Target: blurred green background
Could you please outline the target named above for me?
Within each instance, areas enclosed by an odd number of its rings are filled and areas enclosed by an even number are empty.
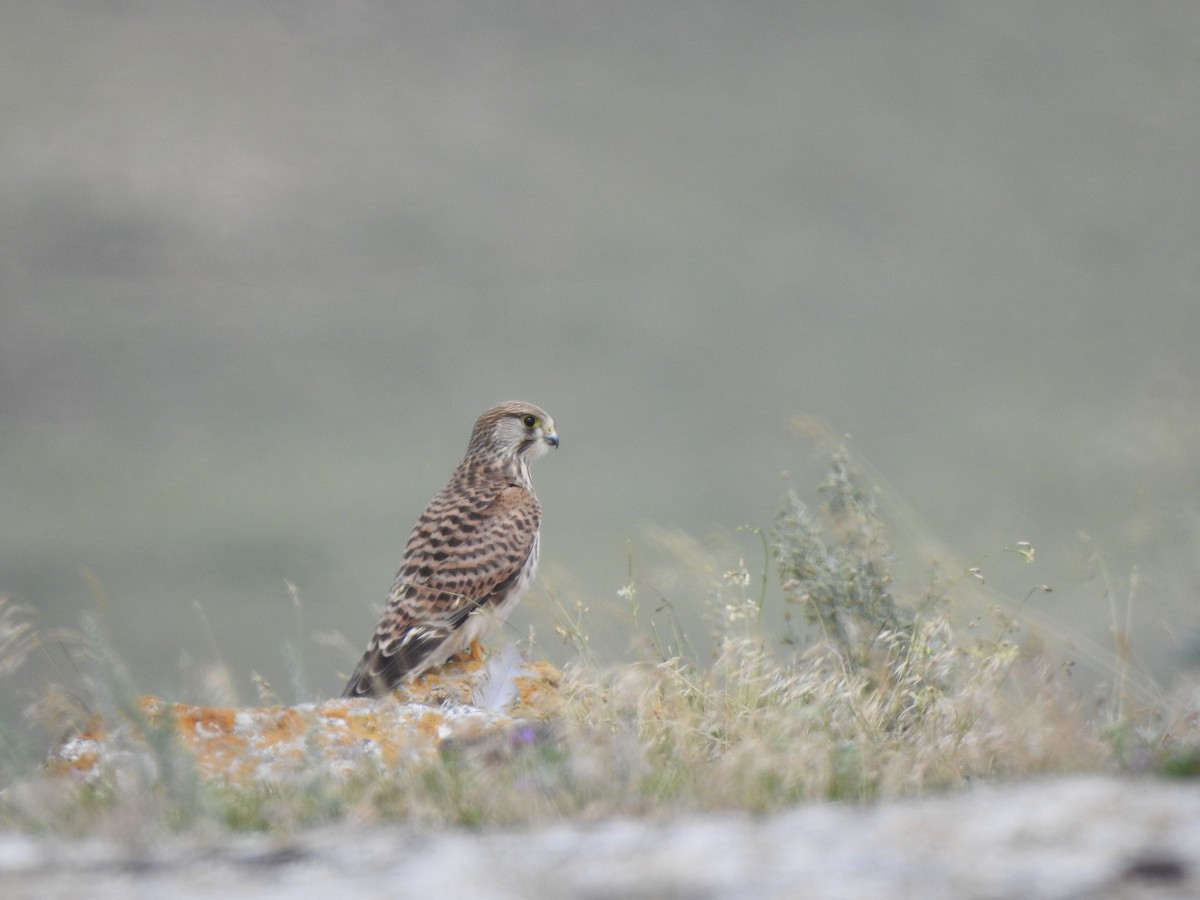
[[[1081,641],[1107,642],[1111,601],[1090,554],[1107,558],[1113,599],[1125,604],[1135,564],[1134,652],[1168,681],[1200,621],[1200,155],[1200,6],[1192,2],[853,3],[41,2],[0,10],[0,591],[36,610],[42,626],[72,625],[95,608],[142,691],[187,697],[196,668],[223,661],[247,700],[251,670],[286,686],[285,641],[300,642],[313,696],[336,694],[372,628],[412,522],[458,461],[476,414],[501,399],[530,399],[554,414],[564,444],[533,471],[544,509],[542,574],[513,623],[560,659],[570,657],[553,633],[555,602],[592,608],[597,653],[613,662],[629,656],[620,589],[631,565],[652,603],[658,550],[642,538],[647,524],[733,545],[757,575],[761,547],[737,525],[770,526],[787,469],[811,499],[828,451],[795,428],[797,418],[851,439],[892,511],[905,591],[917,592],[934,557],[949,568],[1023,539],[1038,547],[1033,568],[1009,560],[988,568],[989,583],[1015,603],[1037,582],[1055,587],[1029,603]],[[668,596],[688,628],[703,632],[703,591]],[[352,650],[298,639],[310,631],[343,633]]]

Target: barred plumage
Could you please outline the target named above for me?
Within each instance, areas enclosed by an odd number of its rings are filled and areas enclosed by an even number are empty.
[[[528,464],[559,444],[552,419],[544,410],[525,402],[506,402],[487,411],[475,422],[467,452],[445,488],[430,502],[413,529],[381,619],[367,649],[342,694],[348,697],[381,694],[464,650],[505,619],[534,575],[538,559],[540,508],[529,477]]]

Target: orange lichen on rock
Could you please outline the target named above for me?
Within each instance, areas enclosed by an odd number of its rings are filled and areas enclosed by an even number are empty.
[[[94,717],[77,735],[56,748],[47,763],[48,771],[85,779],[99,776],[107,762],[141,752],[149,758],[146,733],[163,728],[193,761],[199,775],[236,782],[273,781],[310,771],[315,765],[340,776],[371,769],[388,769],[435,756],[445,741],[472,741],[510,727],[522,719],[544,717],[556,708],[559,672],[547,663],[523,665],[508,677],[515,683],[508,709],[484,708],[473,704],[489,674],[478,658],[469,657],[432,672],[380,699],[337,699],[288,707],[232,708],[169,703],[153,697],[140,698],[137,713],[115,724]]]
[[[525,673],[515,678],[519,700],[516,706],[524,712],[543,717],[555,712],[561,703],[561,697],[558,690],[562,677],[561,672],[550,663],[540,662],[525,667]]]
[[[175,727],[181,737],[196,739],[212,738],[231,734],[234,729],[236,712],[232,709],[224,708],[186,706],[181,704],[171,704],[168,708],[154,698],[143,698],[142,705],[152,721],[156,721],[165,713],[172,717]]]

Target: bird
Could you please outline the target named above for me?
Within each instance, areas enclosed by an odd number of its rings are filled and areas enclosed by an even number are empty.
[[[508,616],[534,576],[538,562],[541,509],[530,480],[529,464],[560,445],[552,417],[543,409],[527,402],[508,401],[490,408],[475,421],[466,453],[443,490],[429,503],[413,528],[384,610],[363,657],[349,679],[342,696],[350,698],[383,695],[467,649],[478,651],[477,642]]]

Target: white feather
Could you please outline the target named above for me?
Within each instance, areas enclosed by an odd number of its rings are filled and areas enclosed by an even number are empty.
[[[505,643],[502,649],[489,655],[485,668],[473,692],[473,701],[476,707],[488,710],[499,710],[509,706],[517,699],[519,693],[516,678],[530,674],[525,667],[523,658],[514,643]]]

